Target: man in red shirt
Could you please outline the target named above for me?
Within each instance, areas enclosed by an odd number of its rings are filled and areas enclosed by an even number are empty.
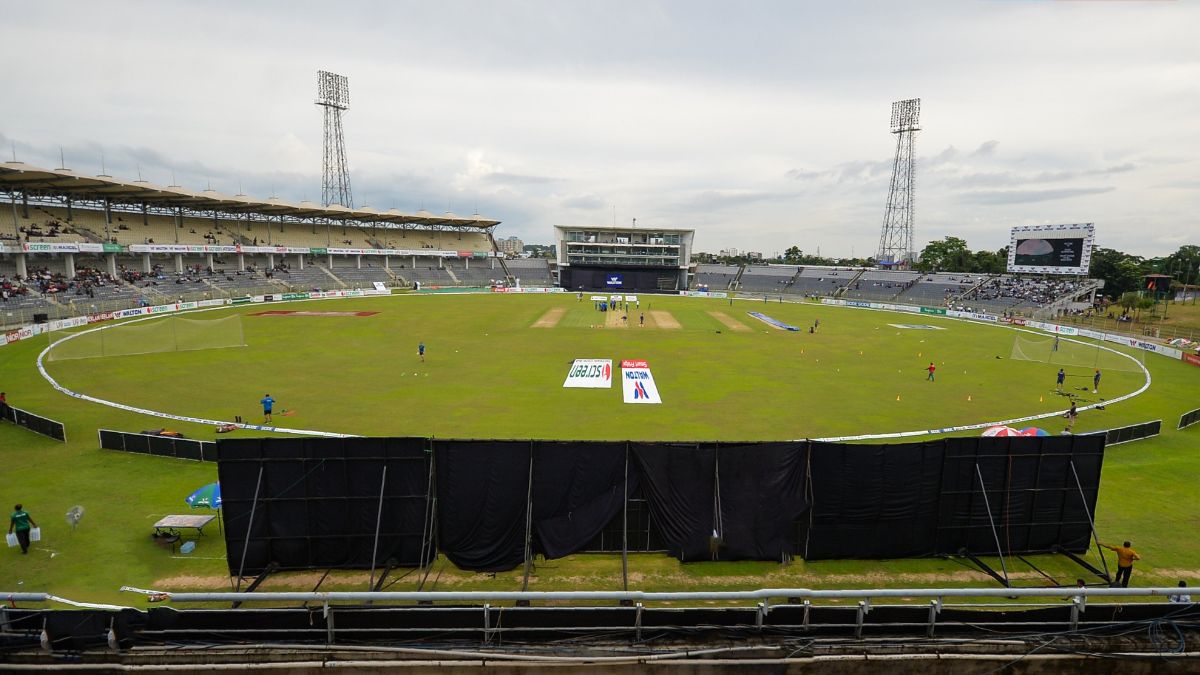
[[[932,361],[926,369],[928,372],[927,381],[935,381],[935,375],[936,367]]]

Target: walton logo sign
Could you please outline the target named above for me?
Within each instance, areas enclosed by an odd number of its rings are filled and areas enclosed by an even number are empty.
[[[563,388],[611,388],[612,364],[611,359],[576,359],[570,368],[566,379],[563,384]]]
[[[625,403],[640,403],[661,404],[662,402],[647,362],[643,360],[624,360],[621,364],[622,371],[623,399]]]

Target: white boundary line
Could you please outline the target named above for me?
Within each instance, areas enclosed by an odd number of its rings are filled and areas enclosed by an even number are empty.
[[[232,422],[164,413],[107,400],[76,392],[61,385],[45,370],[43,359],[57,345],[85,334],[147,320],[163,318],[160,314],[146,316],[126,321],[116,322],[68,335],[51,343],[38,354],[37,367],[43,378],[57,390],[71,397],[127,411],[161,418],[215,426],[228,425],[243,429],[308,436],[338,438],[355,437],[359,435],[313,430],[295,429],[253,424],[239,424]],[[1003,420],[940,428],[872,434],[815,438],[810,440],[828,442],[906,438],[966,431],[1001,425],[1007,425],[1061,416],[1069,411],[1063,410]],[[1133,356],[1098,343],[1094,345],[1073,338],[1061,336],[1066,340],[1108,351],[1133,361],[1145,375],[1145,381],[1138,390],[1116,398],[1076,409],[1084,411],[1102,406],[1106,407],[1135,397],[1147,391],[1153,381],[1149,370]],[[1000,323],[974,321],[955,317],[937,316],[942,319],[1009,329],[1041,336],[1045,333]],[[902,315],[907,313],[888,310],[841,305],[822,305],[821,307],[876,311]],[[311,298],[304,300],[274,301],[265,305],[324,300],[361,299],[357,298]],[[394,294],[387,296],[362,296],[383,298],[435,296],[440,294]],[[188,314],[209,311],[231,309],[231,304],[217,307],[188,310]],[[789,303],[806,305],[811,303]],[[172,316],[184,313],[176,312]]]

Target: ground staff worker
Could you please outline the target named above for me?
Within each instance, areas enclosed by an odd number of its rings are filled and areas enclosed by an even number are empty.
[[[1115,551],[1118,559],[1117,572],[1114,582],[1114,586],[1128,587],[1133,566],[1134,561],[1141,559],[1136,551],[1132,549],[1130,541],[1124,541],[1122,546],[1100,544],[1105,548]]]
[[[10,526],[8,532],[11,534],[15,531],[20,546],[22,550],[22,554],[27,554],[30,543],[30,531],[32,527],[37,527],[29,513],[24,511],[21,504],[16,504],[13,512],[10,517]]]

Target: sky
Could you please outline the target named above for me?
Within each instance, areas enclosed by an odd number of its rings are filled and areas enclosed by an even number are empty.
[[[891,101],[921,97],[921,129],[916,138],[915,243],[960,236],[974,249],[999,249],[1016,225],[1095,222],[1097,244],[1151,258],[1200,239],[1200,2],[656,2],[458,1],[310,2],[25,2],[0,21],[0,41],[6,51],[6,85],[0,99],[0,158],[54,169],[60,163],[80,173],[112,176],[293,201],[321,199],[322,112],[314,103],[318,69],[348,76],[351,108],[342,117],[355,205],[480,215],[502,221],[494,234],[550,244],[554,225],[612,225],[695,229],[697,251],[737,248],[773,255],[791,246],[828,256],[868,256],[878,245],[896,141],[889,128]]]

